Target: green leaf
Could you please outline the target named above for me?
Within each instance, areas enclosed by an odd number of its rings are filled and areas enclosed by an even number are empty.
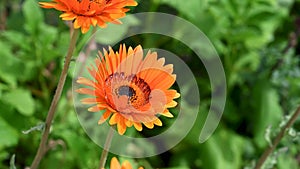
[[[296,158],[293,157],[295,156],[290,153],[285,153],[287,154],[281,154],[283,155],[279,156],[278,163],[277,165],[278,169],[286,169],[299,168],[299,164]]]
[[[203,169],[239,169],[242,163],[242,155],[244,150],[245,142],[244,138],[241,137],[229,130],[223,129],[222,130],[214,134],[207,142],[203,144],[203,146],[200,151],[201,151],[201,157],[203,165]]]
[[[198,15],[207,5],[208,4],[207,1],[198,1],[200,0],[194,1],[189,1],[189,3],[184,2],[186,1],[178,0],[161,0],[161,3],[164,3],[174,7],[179,11],[190,18],[198,18],[199,15]]]
[[[34,103],[34,99],[32,97],[30,92],[26,90],[20,89],[15,89],[17,90],[13,90],[3,95],[3,101],[4,101],[16,108],[21,114],[27,116],[31,116],[34,112],[35,107]]]
[[[17,83],[17,78],[21,76],[23,76],[19,73],[22,72],[24,67],[23,66],[22,62],[16,57],[15,57],[11,51],[11,46],[8,44],[4,42],[0,41],[0,54],[1,58],[0,67],[0,79],[7,83],[13,87],[15,87]]]
[[[25,35],[19,32],[15,31],[6,31],[2,34],[10,43],[11,44],[22,48],[22,50],[30,50],[31,47],[29,43],[27,37],[26,39]]]
[[[39,37],[40,41],[44,44],[42,45],[48,45],[50,46],[51,45],[56,41],[58,37],[57,38],[58,34],[58,29],[49,25],[41,24],[40,26],[43,31],[43,33],[44,35]],[[45,46],[47,47],[49,47],[47,46]]]
[[[257,52],[252,52],[252,51],[247,54],[246,54],[242,57],[235,61],[234,66],[234,71],[235,69],[236,73],[238,73],[244,69],[250,70],[253,71],[257,70],[258,67],[260,63],[260,57]]]
[[[37,2],[38,1],[32,0],[26,0],[23,6],[23,13],[25,17],[26,22],[25,23],[25,29],[29,32],[33,34],[35,34],[38,30],[39,24],[43,23],[44,18],[40,8]]]
[[[0,161],[7,160],[10,154],[8,152],[4,151],[0,151]],[[5,168],[3,164],[0,163],[0,168]],[[7,167],[6,166],[6,168],[7,168]]]
[[[283,112],[282,114],[282,109],[279,103],[279,96],[277,92],[270,84],[267,79],[261,77],[259,81],[256,85],[253,90],[253,94],[252,98],[254,107],[255,108],[252,113],[253,113],[254,129],[255,141],[258,146],[262,148],[266,146],[267,142],[264,137],[265,133],[266,130],[268,126],[277,126],[279,123],[281,119]]]
[[[17,144],[18,140],[18,132],[12,127],[1,117],[0,118],[0,129],[1,127],[0,134],[0,150],[4,147],[13,146]]]
[[[55,43],[56,42],[58,42],[58,30],[55,28],[51,26],[43,24],[40,24],[40,29],[43,30],[43,36],[38,36],[37,41],[34,42],[35,48],[36,57],[37,57],[42,61],[40,62],[36,62],[40,65],[37,66],[42,66],[42,67],[46,66],[49,62],[53,60],[59,56],[63,57],[63,56],[67,50],[67,49],[61,54],[59,55],[58,51],[59,49]],[[63,44],[63,45],[68,47],[68,44]]]

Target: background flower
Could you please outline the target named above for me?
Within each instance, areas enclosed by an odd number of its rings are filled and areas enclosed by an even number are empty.
[[[117,158],[115,157],[114,156],[111,160],[110,169],[132,169],[132,166],[128,160],[127,162],[127,160],[122,163],[122,164],[121,166]],[[143,167],[139,167],[138,169],[143,169]]]
[[[64,20],[70,20],[74,22],[74,28],[76,29],[81,28],[82,33],[86,33],[89,29],[91,25],[94,26],[98,25],[103,28],[106,27],[106,22],[121,23],[118,19],[125,16],[125,13],[130,10],[124,7],[129,6],[136,6],[138,3],[133,0],[53,0],[53,2],[40,2],[43,8],[52,8],[64,12],[59,16]]]

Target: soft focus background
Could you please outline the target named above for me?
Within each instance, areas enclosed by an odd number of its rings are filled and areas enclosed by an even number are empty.
[[[145,12],[149,11],[169,13],[182,17],[191,22],[204,32],[214,45],[222,61],[226,73],[228,93],[226,107],[221,121],[215,133],[203,144],[198,143],[199,131],[199,125],[195,126],[183,141],[175,147],[167,152],[154,157],[141,159],[128,159],[136,166],[142,165],[146,168],[172,168],[227,169],[251,169],[264,150],[286,121],[287,115],[293,112],[300,103],[300,47],[298,43],[300,32],[300,0],[294,0],[145,0],[139,0],[139,5],[131,9],[130,13]],[[39,128],[46,116],[56,86],[68,45],[70,32],[67,24],[58,18],[60,13],[54,10],[48,10],[39,8],[36,0],[0,0],[0,7],[0,168],[7,168],[14,163],[11,157],[15,154],[15,166],[20,169],[30,165],[38,147],[42,132],[36,131],[27,134],[21,133],[33,127]],[[49,149],[43,160],[40,168],[88,169],[97,168],[99,161],[101,150],[95,143],[91,141],[79,124],[73,107],[71,87],[72,81],[72,71],[70,71],[51,131]],[[195,74],[201,94],[201,103],[198,115],[197,123],[202,124],[209,107],[211,90],[207,74],[203,65],[195,64],[200,62],[193,52],[174,39],[157,35],[145,36],[140,35],[123,41],[132,45],[141,44],[146,47],[154,47],[169,50],[181,57],[188,64]],[[300,123],[299,117],[295,125],[289,131],[267,163],[263,168],[286,169],[300,169]],[[144,130],[141,134],[145,136],[158,134],[162,129],[168,128],[174,119],[163,118],[165,126],[151,130]],[[112,43],[109,32],[105,37],[96,41],[104,46],[106,41]],[[78,52],[85,44],[79,40],[77,47]],[[135,23],[126,23],[129,27]],[[172,110],[176,116],[176,108]],[[109,159],[114,155],[110,154]]]

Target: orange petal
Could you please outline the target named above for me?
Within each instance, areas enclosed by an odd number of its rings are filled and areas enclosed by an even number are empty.
[[[132,127],[133,123],[132,121],[128,120],[126,120],[125,123],[127,127]]]
[[[147,52],[149,53],[147,53],[145,58],[141,66],[141,71],[144,70],[146,70],[150,68],[153,68],[153,65],[155,65],[157,61],[157,54],[156,52],[152,53],[149,51]]]
[[[161,120],[157,118],[157,119],[153,121],[154,124],[158,126],[162,126],[162,124]]]
[[[100,108],[96,105],[97,106],[90,107],[88,110],[88,111],[93,112],[98,112],[104,109]]]
[[[127,160],[123,162],[121,168],[122,169],[132,169],[132,167],[130,163],[129,164],[129,160],[128,162]]]
[[[127,128],[124,121],[123,117],[120,117],[120,119],[118,123],[117,124],[118,133],[121,135],[122,135],[126,132],[126,128]]]
[[[141,123],[134,122],[133,124],[136,129],[136,130],[141,131],[142,131],[142,127]]]
[[[170,90],[165,91],[167,97],[170,98],[175,99],[180,97],[180,94],[175,90],[174,89],[170,89]]]
[[[77,82],[77,83],[89,86],[96,88],[95,82],[91,80],[81,77],[80,76],[76,82]]]
[[[91,17],[91,22],[93,26],[96,26],[98,21],[97,20],[97,19],[93,17],[92,19]]]
[[[144,70],[138,73],[138,77],[142,78],[146,82],[147,82],[151,89],[162,89],[166,90],[172,86],[174,84],[176,77],[175,75],[172,75],[167,72],[158,69],[150,68],[145,70]]]
[[[170,113],[168,109],[167,109],[162,113],[160,114],[166,117],[173,118],[174,117],[173,114]]]
[[[85,94],[95,96],[95,91],[91,89],[85,88],[80,88],[76,90],[75,91],[81,94]]]
[[[81,32],[84,34],[88,32],[90,28],[90,25],[88,24],[84,24],[86,25],[81,26]]]
[[[74,28],[77,29],[81,27],[81,24],[79,20],[77,19],[79,18],[75,19],[74,23],[73,24]]]
[[[54,8],[56,5],[56,3],[43,2],[39,2],[39,4],[40,4],[42,8]]]
[[[64,13],[59,16],[60,17],[64,19],[62,20],[74,20],[76,17],[77,16],[72,13]]]
[[[98,124],[102,124],[103,123],[108,119],[111,114],[111,112],[107,110],[106,110],[101,117],[98,122]]]
[[[152,129],[154,128],[154,126],[153,122],[146,122],[144,123],[143,123],[147,128]]]
[[[125,6],[137,6],[138,4],[136,1],[132,0],[131,1],[127,1]]]
[[[116,157],[113,157],[111,160],[110,169],[120,169],[121,167],[120,163],[119,162]]]
[[[164,110],[166,103],[167,105],[167,100],[166,95],[163,91],[158,89],[155,89],[151,91],[150,96],[150,103],[153,109],[157,112],[162,112]]]
[[[117,124],[119,121],[119,114],[117,113],[113,113],[113,114],[110,119],[109,124],[112,125]]]
[[[176,106],[177,104],[177,102],[176,101],[172,101],[166,105],[167,108],[171,108]]]
[[[81,103],[84,104],[96,104],[97,103],[97,99],[95,98],[85,98],[81,100]]]

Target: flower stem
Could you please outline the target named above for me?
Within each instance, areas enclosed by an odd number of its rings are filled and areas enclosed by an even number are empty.
[[[279,143],[284,136],[286,131],[291,127],[296,120],[300,114],[300,106],[299,106],[287,123],[281,130],[279,134],[277,136],[273,142],[273,145],[270,147],[268,147],[258,161],[254,169],[260,169],[271,153],[272,153]]]
[[[101,156],[100,160],[99,169],[103,169],[105,165],[107,158],[108,152],[110,151],[108,151],[110,147],[111,143],[114,133],[114,129],[111,127],[110,127],[105,143]]]
[[[35,157],[31,165],[30,169],[37,169],[41,160],[46,152],[47,147],[46,146],[52,121],[57,107],[58,102],[60,99],[65,82],[67,75],[72,56],[73,52],[75,48],[77,38],[79,34],[79,30],[75,29],[72,35],[71,39],[66,58],[65,59],[64,66],[60,76],[56,91],[51,103],[51,105],[48,112],[45,124],[45,128],[43,133],[39,147]]]

